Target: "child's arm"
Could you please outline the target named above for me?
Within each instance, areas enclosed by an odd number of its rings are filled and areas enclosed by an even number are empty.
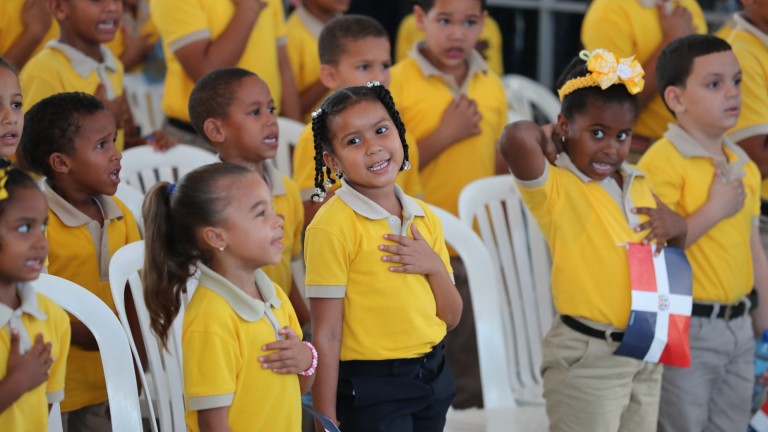
[[[186,73],[193,81],[197,81],[209,72],[219,68],[232,66],[236,65],[242,56],[252,29],[255,25],[260,14],[267,5],[266,1],[256,0],[231,0],[235,5],[236,9],[231,20],[223,32],[214,40],[206,39],[190,43],[177,50],[174,53]]]
[[[388,234],[384,235],[384,239],[397,243],[397,245],[380,245],[379,249],[392,255],[383,255],[382,260],[389,263],[396,263],[401,265],[388,267],[390,271],[395,272],[426,275],[436,301],[437,316],[445,322],[448,330],[453,329],[460,322],[462,307],[462,300],[455,286],[452,281],[444,263],[437,254],[421,235],[414,222],[411,226],[413,239],[403,236]]]
[[[686,238],[685,247],[688,248],[713,227],[721,220],[734,215],[743,207],[746,198],[746,194],[743,183],[740,179],[730,181],[726,181],[722,174],[716,170],[709,192],[709,196],[706,203],[691,215],[686,218],[688,225],[688,230]]]
[[[429,163],[435,159],[448,147],[467,138],[481,133],[480,122],[482,118],[475,101],[462,94],[454,99],[444,112],[437,128],[429,135],[418,141],[418,145],[420,164],[420,169],[424,169]]]
[[[48,380],[48,372],[53,362],[51,355],[52,344],[44,342],[42,334],[38,334],[33,345],[27,353],[21,355],[19,349],[19,330],[13,329],[10,336],[10,349],[8,358],[6,375],[0,381],[0,413],[5,411],[27,392],[35,388]]]
[[[262,351],[270,351],[277,350],[278,352],[259,357],[262,367],[266,369],[271,369],[274,373],[283,374],[297,374],[310,368],[312,364],[312,351],[301,340],[293,329],[287,325],[277,332],[285,339],[283,339],[264,345]],[[314,380],[314,375],[310,376],[299,376],[302,394],[310,389]]]
[[[203,410],[199,410],[197,413],[198,417],[198,425],[200,432],[226,432],[230,431],[228,423],[228,412],[229,406],[221,407]]]
[[[280,115],[284,117],[290,118],[298,121],[302,121],[302,113],[298,93],[292,71],[288,54],[285,45],[278,45],[277,50],[279,71],[281,80],[281,102]]]
[[[71,322],[71,344],[88,351],[98,351],[98,345],[95,338],[88,328],[83,323],[77,322]]]
[[[666,244],[684,249],[686,247],[687,227],[686,219],[669,208],[654,194],[654,198],[657,206],[656,208],[646,207],[640,207],[632,209],[634,213],[647,215],[649,219],[635,228],[636,233],[650,229],[649,233],[642,242],[648,243],[656,239],[656,254],[658,255]]]
[[[544,172],[548,158],[552,162],[558,151],[551,134],[552,126],[540,127],[535,123],[530,121],[520,121],[508,125],[504,128],[498,146],[501,154],[515,178],[525,181],[539,179]]]
[[[318,353],[318,365],[315,382],[312,393],[313,408],[333,421],[338,425],[336,413],[336,402],[342,331],[343,298],[310,298],[310,305],[312,320],[312,330],[313,342]],[[322,432],[322,428],[316,421],[316,429]]]
[[[757,308],[752,312],[753,324],[756,335],[762,335],[768,328],[768,262],[758,226],[753,226],[751,233],[750,240],[753,264],[754,280],[754,285],[758,295],[758,301]]]
[[[23,31],[16,40],[2,56],[19,70],[24,66],[47,33],[52,23],[52,17],[46,0],[25,0],[21,16]]]

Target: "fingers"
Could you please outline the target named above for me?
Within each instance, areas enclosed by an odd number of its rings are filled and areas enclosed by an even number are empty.
[[[279,330],[277,334],[283,335],[287,341],[298,340],[299,340],[299,338],[296,332],[289,326],[285,326]]]
[[[10,341],[10,353],[13,354],[13,353],[18,354],[20,353],[20,347],[19,349],[20,339],[20,334],[18,329],[14,328],[11,332]]]
[[[100,82],[97,86],[94,94],[96,98],[100,99],[103,103],[107,101],[106,96],[106,89],[103,83]]]
[[[423,238],[420,233],[415,223],[412,223],[411,226],[411,231],[414,240],[423,240]]]

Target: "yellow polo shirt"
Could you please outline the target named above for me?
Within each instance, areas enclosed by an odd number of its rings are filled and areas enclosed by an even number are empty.
[[[483,28],[478,41],[479,43],[487,46],[482,54],[490,70],[500,76],[504,74],[503,55],[502,44],[503,40],[498,23],[489,15],[485,20]],[[395,60],[398,62],[408,57],[409,51],[413,48],[414,44],[424,38],[424,33],[417,28],[415,16],[411,14],[402,19],[397,32],[395,52]]]
[[[599,48],[609,49],[620,57],[629,57],[634,55],[641,64],[645,64],[651,57],[662,42],[662,32],[656,7],[652,1],[630,0],[593,0],[585,15],[581,29],[581,39],[585,48],[590,51]],[[660,96],[657,93],[641,112],[636,123],[634,134],[653,139],[660,138],[666,129],[667,124],[675,120],[664,104]],[[696,0],[672,0],[673,4],[679,5],[689,10],[693,17],[693,22],[697,33],[704,34],[708,31],[706,22],[701,8]]]
[[[293,179],[299,188],[302,201],[310,201],[315,188],[315,159],[314,137],[310,123],[304,129],[295,145],[293,155]],[[410,170],[404,170],[399,172],[396,178],[396,182],[407,195],[420,198],[424,195],[420,176],[418,147],[412,133],[406,131],[406,140],[409,146],[409,160],[412,166]],[[337,180],[332,186],[330,190],[335,191],[341,186]],[[335,180],[335,174],[330,176]]]
[[[21,20],[22,10],[27,0],[4,0],[0,9],[0,56],[4,55],[17,40],[20,35],[25,31]],[[50,27],[45,35],[32,54],[31,58],[42,50],[48,41],[58,38],[59,34],[59,27],[56,20],[52,19]]]
[[[638,167],[645,171],[658,197],[668,206],[682,216],[688,217],[700,208],[707,200],[716,167],[724,171],[728,179],[742,179],[747,196],[742,209],[735,215],[720,221],[686,250],[693,272],[693,300],[701,302],[733,303],[752,290],[754,279],[750,239],[753,226],[758,225],[760,213],[760,175],[757,167],[743,150],[726,137],[723,138],[723,151],[727,157],[714,157],[703,148],[681,128],[675,125],[670,125],[664,137],[652,145],[639,161]]]
[[[445,110],[456,96],[463,93],[476,102],[482,118],[480,125],[482,132],[478,135],[467,138],[450,146],[420,172],[425,201],[457,215],[459,192],[474,180],[495,175],[496,143],[508,118],[507,102],[502,84],[498,76],[489,72],[482,57],[475,51],[468,57],[469,72],[463,84],[459,86],[452,77],[441,73],[415,47],[409,57],[393,66],[390,90],[407,129],[414,135],[418,143],[437,128]]]
[[[287,37],[286,50],[291,63],[291,67],[298,93],[302,92],[318,82],[320,77],[320,62],[318,48],[318,38],[325,25],[300,5],[291,14],[286,22],[286,31]],[[308,114],[303,121],[311,123],[311,118]],[[321,103],[322,99],[310,110],[314,111]]]
[[[631,309],[631,290],[626,243],[642,241],[648,232],[635,233],[633,229],[648,218],[631,213],[631,209],[637,207],[656,207],[649,184],[642,174],[624,162],[620,169],[623,180],[622,189],[612,177],[596,183],[580,171],[565,153],[561,153],[553,166],[546,164],[544,173],[539,179],[517,182],[523,200],[534,216],[549,245],[552,258],[552,292],[556,310],[561,314],[584,318],[622,329],[626,327]]]
[[[67,357],[70,344],[70,324],[66,313],[50,299],[35,292],[33,287],[28,283],[21,283],[16,286],[21,303],[18,309],[14,310],[0,303],[0,380],[7,376],[7,364],[10,351],[10,330],[15,327],[20,333],[20,348],[24,352],[29,350],[38,334],[42,334],[45,343],[52,342],[51,355],[53,361],[47,382],[27,392],[9,407],[0,413],[0,424],[6,431],[44,431],[48,429],[48,404],[60,402],[63,398]]]
[[[213,0],[150,0],[150,15],[162,39],[167,68],[162,105],[165,114],[170,117],[189,122],[188,100],[195,83],[185,72],[174,53],[191,43],[203,40],[216,40],[223,32],[231,21],[236,10],[235,5],[232,1]],[[265,81],[279,110],[282,92],[277,47],[285,43],[285,31],[283,5],[281,0],[264,0],[268,4],[261,12],[249,36],[244,52],[235,66],[252,71]]]
[[[104,215],[104,222],[103,226],[75,208],[45,183],[43,189],[47,197],[49,206],[49,220],[47,235],[49,244],[48,273],[74,282],[89,290],[114,311],[114,303],[109,283],[108,272],[111,256],[124,245],[140,240],[138,226],[130,211],[117,198],[108,196],[98,196],[94,197],[101,207]],[[86,406],[107,401],[106,386],[99,351],[87,351],[73,345],[70,350],[67,369],[66,384],[67,394],[61,405],[62,412],[72,411]],[[71,322],[79,322],[75,317],[70,316]]]
[[[437,315],[435,297],[425,275],[389,272],[390,263],[382,261],[383,252],[378,249],[379,245],[387,243],[383,234],[407,235],[412,238],[410,224],[416,224],[420,233],[444,262],[448,272],[452,272],[440,222],[426,204],[405,194],[396,185],[395,193],[403,208],[402,218],[391,214],[352,188],[342,178],[342,186],[336,193],[319,211],[307,229],[305,241],[306,279],[306,293],[309,298],[343,298],[343,318],[340,360],[378,360],[419,357],[429,352],[446,335],[446,325]]]
[[[281,174],[272,165],[268,160],[264,165],[266,178],[272,193],[274,211],[283,218],[283,224],[284,236],[281,241],[283,247],[280,263],[262,268],[269,278],[284,290],[286,294],[290,294],[292,281],[291,262],[302,259],[302,238],[304,223],[304,209],[297,185],[289,178]]]
[[[301,397],[298,374],[278,374],[262,368],[258,358],[271,352],[262,351],[261,347],[282,338],[277,333],[280,328],[288,325],[302,338],[301,329],[287,295],[275,286],[261,270],[256,271],[254,280],[264,301],[254,299],[202,263],[197,263],[201,273],[199,284],[187,307],[183,320],[182,338],[183,366],[187,427],[190,432],[199,431],[197,411],[228,406],[228,424],[231,431],[287,431],[299,432],[301,428]]]
[[[734,28],[730,34],[728,40],[741,66],[742,72],[742,105],[737,124],[728,133],[728,137],[737,142],[757,135],[768,135],[768,35],[763,32],[745,19],[741,13],[733,15]],[[768,178],[762,183],[762,199],[768,199]]]
[[[24,99],[24,112],[28,111],[34,104],[47,97],[62,92],[82,92],[94,95],[99,84],[104,84],[107,99],[113,99],[123,95],[123,82],[124,72],[122,64],[105,46],[101,45],[101,51],[103,62],[99,63],[71,46],[60,42],[56,40],[52,40],[47,44],[45,49],[30,60],[20,74],[19,78]],[[121,151],[124,147],[124,133],[123,129],[118,129],[116,147]]]

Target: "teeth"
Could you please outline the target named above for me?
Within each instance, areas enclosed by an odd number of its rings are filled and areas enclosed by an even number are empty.
[[[369,168],[369,170],[374,171],[379,170],[384,168],[388,165],[389,161],[390,160],[386,160],[375,164]]]

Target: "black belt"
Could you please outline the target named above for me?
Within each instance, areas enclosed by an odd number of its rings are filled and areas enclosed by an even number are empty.
[[[592,327],[568,315],[561,315],[561,319],[564,324],[573,330],[588,336],[605,340],[606,338],[606,331],[600,330]],[[624,332],[612,332],[607,334],[613,342],[621,342],[624,336]]]
[[[197,133],[193,126],[189,123],[172,117],[167,117],[168,124],[176,128],[192,134],[197,135]]]
[[[717,313],[714,317],[728,321],[741,317],[747,312],[747,304],[744,300],[734,305],[718,305],[719,309]],[[701,317],[712,317],[716,305],[710,304],[704,304],[694,303],[692,307],[692,316]]]

